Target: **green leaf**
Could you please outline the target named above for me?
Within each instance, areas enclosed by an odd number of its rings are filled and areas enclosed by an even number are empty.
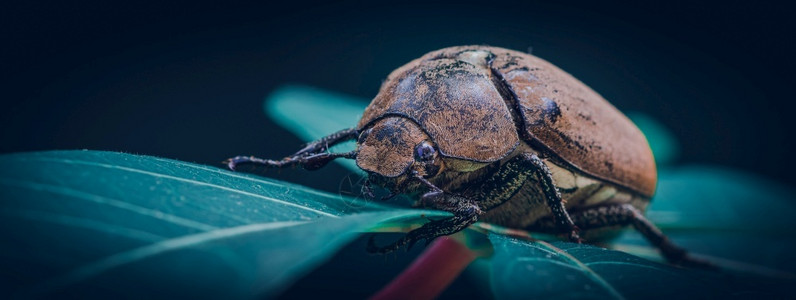
[[[771,296],[778,292],[767,285],[761,285],[744,277],[717,272],[678,268],[653,262],[618,251],[608,250],[594,246],[560,242],[549,243],[543,242],[532,242],[490,233],[490,238],[495,248],[495,254],[493,258],[492,281],[496,299],[525,299],[532,295],[536,298],[551,299],[671,299],[685,296],[689,298],[723,298],[742,295],[746,298],[757,296]]]
[[[278,88],[269,95],[264,103],[264,109],[267,115],[273,119],[276,123],[288,129],[305,141],[310,142],[343,129],[355,127],[368,103],[363,99],[301,85],[290,85]],[[362,172],[356,165],[354,161],[338,159],[334,161],[341,164],[355,172]],[[354,142],[347,142],[332,148],[331,151],[343,152],[353,150]]]
[[[0,294],[8,296],[49,296],[85,298],[250,298],[275,295],[296,279],[327,259],[360,232],[376,226],[379,222],[442,215],[438,212],[396,209],[320,192],[304,187],[206,166],[152,157],[100,151],[51,151],[0,156],[0,195],[2,199],[0,226],[0,261],[4,266],[0,274]]]
[[[767,230],[781,230],[796,223],[791,214],[796,208],[793,189],[755,175],[717,166],[691,165],[660,170],[658,188],[652,204],[650,218],[664,228],[696,228],[705,229],[754,231]]]
[[[497,298],[520,298],[524,295],[532,295],[543,298],[564,296],[575,298],[582,298],[586,296],[592,296],[600,298],[623,298],[620,294],[601,277],[589,268],[567,254],[557,251],[543,243],[531,243],[501,235],[489,234],[496,253],[492,259],[492,284]]]
[[[658,191],[647,212],[648,218],[658,225],[667,235],[679,244],[692,251],[725,260],[733,260],[733,264],[744,263],[749,265],[736,267],[743,269],[765,267],[770,270],[757,270],[764,273],[774,273],[778,270],[793,272],[796,268],[793,252],[789,250],[796,248],[796,238],[791,231],[796,225],[793,215],[796,210],[796,193],[793,189],[754,175],[720,167],[691,165],[660,170]],[[615,242],[621,245],[619,249],[628,249],[627,246],[648,246],[647,242],[637,232],[629,231]]]

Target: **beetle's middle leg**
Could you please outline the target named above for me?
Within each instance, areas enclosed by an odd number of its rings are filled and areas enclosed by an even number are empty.
[[[408,233],[405,237],[386,247],[375,247],[372,237],[367,250],[372,253],[389,253],[406,244],[411,245],[422,239],[429,241],[439,236],[451,234],[459,231],[476,222],[479,215],[509,200],[520,191],[529,177],[536,176],[545,192],[545,196],[559,227],[569,233],[570,239],[576,242],[581,242],[577,228],[572,221],[564,207],[560,194],[554,184],[550,171],[536,155],[522,154],[510,160],[503,165],[480,185],[480,189],[470,197],[464,197],[454,194],[446,193],[422,177],[415,177],[430,189],[421,197],[420,202],[437,209],[448,211],[454,214],[452,218],[429,222],[422,227]]]
[[[507,201],[521,189],[529,177],[535,177],[538,181],[547,205],[551,210],[555,226],[562,232],[567,233],[570,240],[578,243],[582,242],[578,233],[579,229],[570,217],[564,205],[564,201],[555,185],[551,172],[541,159],[534,154],[523,153],[506,162],[492,177],[486,180],[482,186],[480,195],[475,198],[482,199],[481,205],[485,212]]]

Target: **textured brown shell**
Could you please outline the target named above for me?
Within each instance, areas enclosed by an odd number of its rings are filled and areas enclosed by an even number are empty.
[[[482,162],[491,162],[499,160],[512,152],[520,141],[510,112],[498,90],[492,82],[487,67],[474,65],[468,62],[454,59],[419,59],[391,73],[379,93],[365,111],[358,125],[360,129],[381,118],[392,115],[405,117],[414,120],[428,134],[443,156]]]
[[[427,115],[419,123],[440,147],[441,153],[450,155],[455,148],[456,157],[480,161],[491,161],[502,157],[516,147],[512,134],[505,132],[508,128],[516,132],[515,119],[521,135],[530,145],[553,155],[573,168],[603,180],[623,186],[646,196],[654,194],[657,178],[654,160],[645,137],[631,121],[593,90],[569,74],[546,61],[528,54],[496,47],[478,46],[460,46],[434,51],[396,70],[388,77],[379,94],[368,108],[359,124],[360,128],[387,114],[407,115],[415,119],[426,114],[445,114],[444,118],[435,118],[432,123]],[[472,88],[473,82],[456,83],[457,78],[444,78],[448,73],[440,73],[432,83],[419,79],[436,66],[462,64],[463,60],[473,67],[472,71],[489,78],[477,82],[494,84],[490,87],[478,85],[480,91],[503,92],[499,101],[494,100],[494,94],[482,102],[464,98],[450,91],[429,94],[429,85],[444,81],[447,88]],[[463,53],[490,53],[483,56],[483,66]],[[483,103],[493,105],[500,102],[504,109],[489,107],[484,110]],[[477,115],[478,119],[471,119],[472,111],[490,113]],[[481,143],[470,146],[474,139]],[[493,143],[483,141],[495,138]]]
[[[564,71],[546,61],[528,54],[504,49],[490,48],[491,52],[496,55],[491,65],[496,74],[503,77],[519,106],[526,133],[560,158],[586,173],[626,186],[646,196],[654,194],[657,178],[655,162],[646,139],[639,129],[624,115],[597,93],[583,83]]]

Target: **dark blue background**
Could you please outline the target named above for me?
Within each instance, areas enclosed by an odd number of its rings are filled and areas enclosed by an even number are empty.
[[[266,118],[260,106],[265,94],[284,83],[301,83],[368,98],[374,97],[384,77],[395,68],[433,49],[462,44],[486,44],[527,51],[553,62],[591,86],[619,108],[647,113],[671,128],[683,145],[679,163],[715,163],[744,169],[790,185],[796,182],[791,148],[794,92],[794,24],[789,7],[741,1],[696,4],[667,1],[613,5],[598,1],[512,4],[493,1],[454,4],[398,3],[390,5],[350,2],[324,5],[300,2],[214,5],[198,2],[175,4],[90,1],[60,2],[25,1],[0,7],[2,39],[2,96],[0,153],[55,149],[89,149],[122,151],[217,165],[228,156],[248,153],[277,158],[295,151],[301,141]],[[367,295],[401,269],[411,257],[395,260],[361,256],[362,239],[336,257],[335,262],[320,269],[298,286],[322,283],[349,289],[361,288],[360,296]],[[317,172],[287,171],[268,175],[334,191],[347,171],[334,165]],[[357,266],[356,277],[340,271],[341,266]],[[311,292],[295,288],[290,296]],[[371,278],[367,272],[388,274]],[[361,280],[351,285],[340,281]]]
[[[180,4],[77,1],[72,3],[25,1],[2,7],[2,87],[3,95],[1,152],[81,148],[116,150],[212,164],[238,153],[280,157],[294,150],[301,141],[270,123],[261,111],[261,101],[269,91],[283,83],[298,82],[368,98],[374,97],[382,80],[391,70],[433,49],[459,44],[486,44],[531,51],[563,68],[601,93],[620,109],[647,112],[673,130],[683,144],[681,162],[709,162],[744,168],[790,184],[796,182],[790,152],[794,87],[794,24],[785,6],[726,0],[719,5],[665,2],[612,5],[600,2],[573,2],[510,4],[496,1],[452,4],[397,3],[391,5],[350,2],[323,5],[294,1],[278,4],[208,4],[196,1]],[[336,188],[337,182],[323,187]]]

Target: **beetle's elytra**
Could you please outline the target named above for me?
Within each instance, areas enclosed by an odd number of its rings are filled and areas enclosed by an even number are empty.
[[[488,46],[459,46],[434,51],[408,63],[391,73],[355,128],[342,130],[312,143],[285,159],[273,160],[239,156],[227,161],[231,169],[240,164],[253,163],[272,167],[301,166],[307,169],[316,169],[337,158],[355,159],[358,166],[368,173],[368,181],[386,188],[393,194],[407,194],[417,198],[417,205],[452,212],[454,217],[430,222],[391,245],[379,248],[371,243],[370,251],[384,253],[423,239],[427,240],[459,231],[479,220],[508,227],[564,234],[573,241],[581,243],[581,232],[605,227],[632,225],[648,238],[670,262],[700,264],[671,242],[642,215],[654,192],[657,180],[654,159],[645,137],[631,121],[593,90],[567,73],[546,61],[526,53]],[[357,149],[347,153],[328,153],[328,147],[340,142],[357,139]]]

